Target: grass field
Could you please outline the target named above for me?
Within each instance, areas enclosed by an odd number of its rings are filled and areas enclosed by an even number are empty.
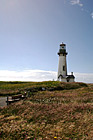
[[[49,81],[45,82],[26,82],[28,83],[22,82],[1,82],[0,85],[0,91],[1,95],[14,94],[18,94],[18,91],[22,92],[26,90],[30,92],[30,96],[26,99],[12,104],[6,107],[2,108],[0,108],[0,140],[93,140],[93,84],[75,83],[63,83],[55,81]],[[45,91],[40,90],[42,87],[46,89]]]
[[[36,91],[38,91],[42,89],[42,87],[46,89],[47,90],[52,90],[52,89],[56,90],[75,89],[79,88],[83,86],[83,87],[86,86],[84,87],[88,86],[84,83],[72,83],[74,84],[66,83],[62,83],[58,81],[53,81],[37,82],[17,82],[19,81],[13,82],[2,82],[1,80],[0,85],[0,96],[12,95],[22,93],[20,92],[29,91],[33,91],[31,92]]]

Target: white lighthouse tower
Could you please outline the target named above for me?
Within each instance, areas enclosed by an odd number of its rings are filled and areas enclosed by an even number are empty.
[[[75,77],[74,76],[72,71],[71,74],[72,75],[67,75],[67,67],[66,56],[68,53],[66,51],[66,44],[62,43],[61,45],[60,43],[60,48],[58,53],[59,57],[59,61],[58,70],[58,78],[57,76],[58,81],[67,82],[74,82]]]

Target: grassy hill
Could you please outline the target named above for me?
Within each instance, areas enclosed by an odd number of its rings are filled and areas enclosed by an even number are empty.
[[[93,138],[93,88],[93,84],[75,83],[64,83],[56,81],[49,81],[45,82],[1,82],[0,85],[0,93],[1,95],[14,94],[19,94],[19,92],[23,92],[25,91],[30,92],[30,96],[26,99],[12,104],[6,107],[2,108],[0,108],[0,140],[54,140],[92,140]],[[46,91],[42,91],[42,88],[46,89],[44,90]]]
[[[4,96],[9,95],[19,94],[25,91],[28,91],[33,92],[42,90],[43,87],[45,90],[64,90],[68,89],[66,90],[72,89],[76,89],[82,87],[87,87],[87,84],[83,83],[75,83],[77,82],[73,83],[69,84],[71,83],[64,83],[57,81],[53,81],[37,82],[17,82],[19,81],[13,82],[2,82],[1,80],[0,85],[0,96]]]

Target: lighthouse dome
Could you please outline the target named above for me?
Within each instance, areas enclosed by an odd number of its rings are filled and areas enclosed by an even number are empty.
[[[61,46],[65,46],[67,45],[62,42],[60,45]]]
[[[64,44],[63,41],[60,45],[60,49],[62,50],[66,50],[66,44]]]

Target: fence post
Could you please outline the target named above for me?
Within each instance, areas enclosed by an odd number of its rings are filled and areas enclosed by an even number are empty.
[[[8,99],[8,95],[7,98],[7,105],[9,105]]]

